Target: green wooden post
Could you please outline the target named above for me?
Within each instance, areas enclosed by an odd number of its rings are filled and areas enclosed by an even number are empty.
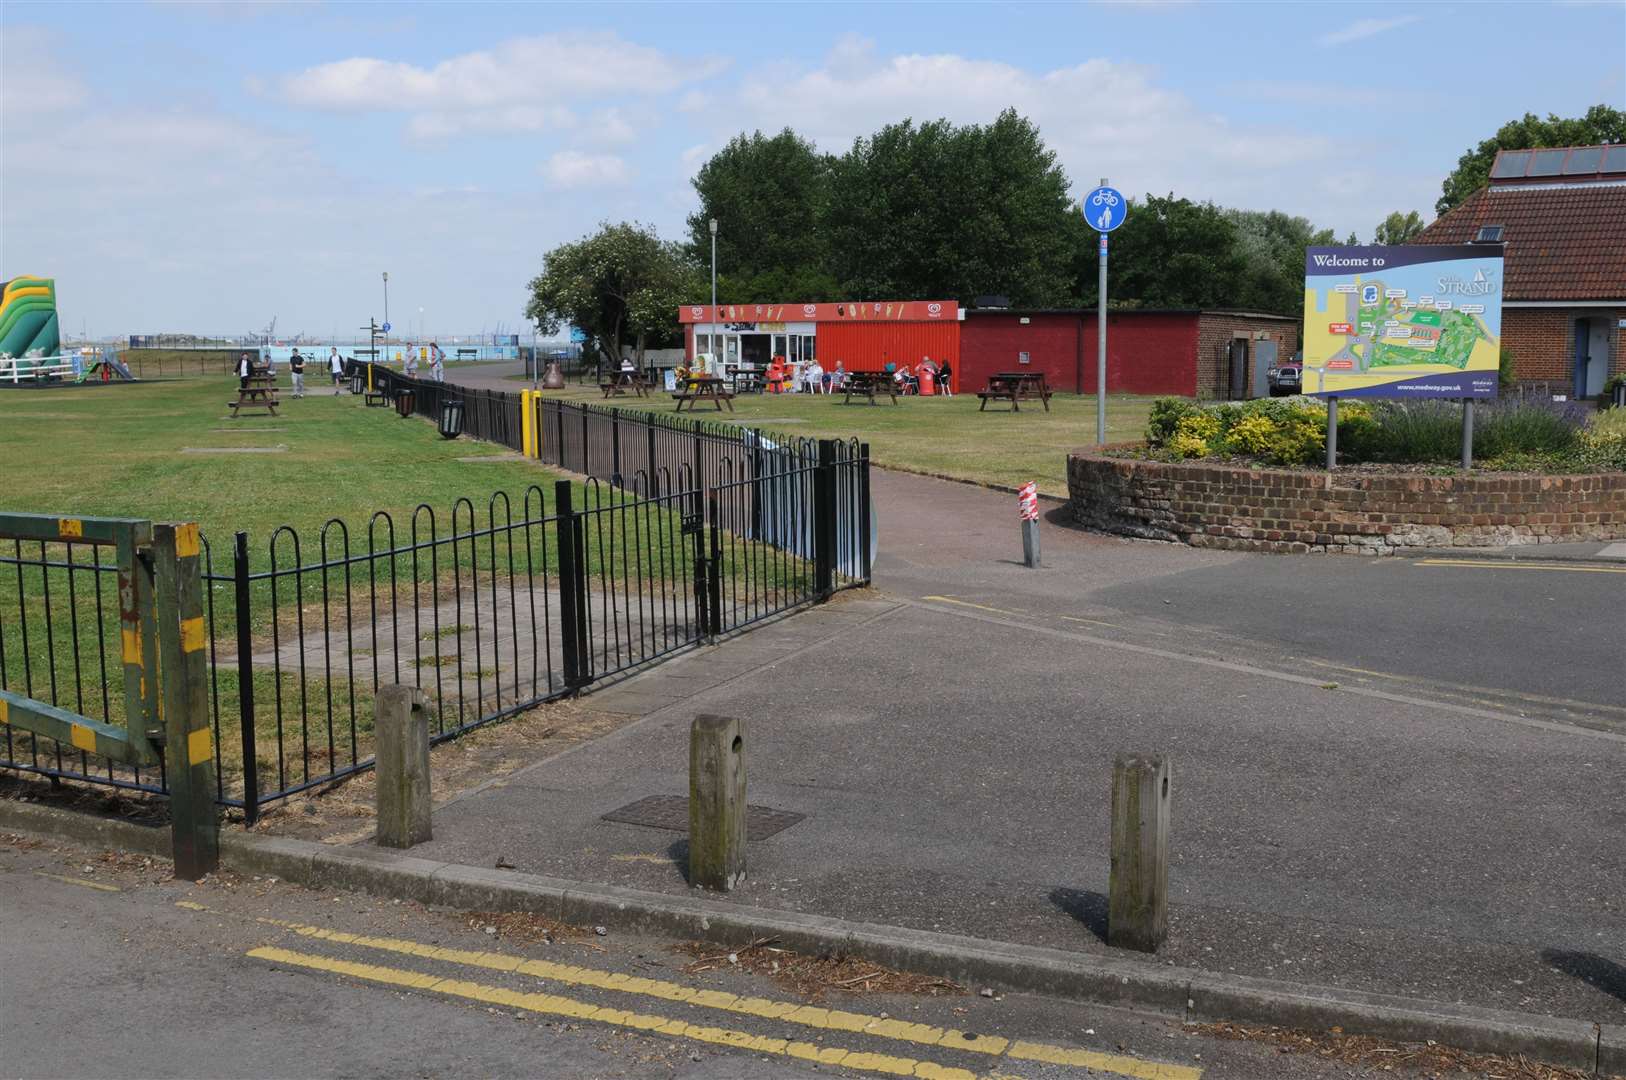
[[[166,735],[166,776],[171,808],[173,858],[176,878],[194,881],[219,868],[218,824],[215,806],[216,786],[215,749],[207,702],[207,657],[208,635],[203,606],[199,533],[196,524],[155,525],[153,544],[161,703]]]

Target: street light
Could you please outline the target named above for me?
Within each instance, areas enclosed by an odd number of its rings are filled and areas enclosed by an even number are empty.
[[[709,229],[711,237],[711,304],[713,319],[708,336],[712,349],[720,349],[715,340],[717,335],[716,318],[716,245],[719,221],[714,217],[709,220]]]
[[[387,271],[382,272],[384,300],[384,318],[383,322],[387,326],[389,322],[388,307],[388,285],[389,275]]]
[[[421,342],[424,336],[424,308],[420,306],[418,312],[420,317],[419,324],[419,332],[418,337]]]

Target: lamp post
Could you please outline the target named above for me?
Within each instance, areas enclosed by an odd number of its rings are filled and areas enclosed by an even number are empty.
[[[419,317],[419,329],[418,338],[420,342],[424,339],[424,309],[421,305],[418,309]]]
[[[715,340],[717,334],[716,313],[717,298],[716,293],[716,245],[719,222],[714,216],[709,221],[709,228],[711,239],[711,313],[713,317],[708,338],[713,349],[719,348]]]
[[[389,276],[387,271],[382,272],[383,288],[384,312],[384,319],[383,321],[386,326],[389,324],[388,305],[388,284]]]

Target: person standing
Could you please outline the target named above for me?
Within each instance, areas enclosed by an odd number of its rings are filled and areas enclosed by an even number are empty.
[[[304,380],[303,375],[306,361],[296,346],[291,354],[290,363],[291,378],[294,398],[304,398]]]
[[[403,356],[403,372],[406,377],[416,379],[418,375],[418,354],[415,347],[410,346],[405,349]]]
[[[432,374],[435,381],[439,383],[444,383],[444,354],[436,342],[431,341],[429,348]]]
[[[275,361],[274,356],[270,350],[266,349],[262,354],[263,368],[264,372],[274,385],[276,375],[275,368]]]
[[[336,346],[331,346],[328,361],[332,383],[334,388],[334,396],[339,396],[341,392],[341,387],[344,371],[344,362]]]
[[[242,351],[237,367],[237,373],[240,380],[240,391],[248,389],[249,381],[253,369],[250,354],[246,351]]]

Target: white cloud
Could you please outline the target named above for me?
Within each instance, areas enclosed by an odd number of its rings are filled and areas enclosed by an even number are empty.
[[[623,146],[636,141],[640,124],[634,122],[622,108],[598,109],[588,120],[582,130],[583,138],[598,145],[609,146]]]
[[[1317,43],[1324,47],[1341,45],[1375,36],[1420,21],[1421,16],[1413,14],[1383,18],[1368,18],[1359,20],[1341,29],[1324,34],[1317,39]]]
[[[1008,106],[1034,122],[1078,189],[1105,175],[1133,194],[1169,192],[1246,206],[1271,197],[1261,191],[1260,172],[1326,159],[1334,144],[1321,134],[1238,126],[1157,82],[1154,68],[1100,59],[1043,72],[952,54],[879,56],[871,42],[850,36],[837,44],[821,67],[787,74],[782,68],[748,74],[731,105],[717,110],[729,127],[712,132],[714,142],[723,142],[740,127],[776,130],[787,124],[829,152],[843,152],[857,138],[906,117],[921,122],[942,118],[958,123],[989,123]]]
[[[314,66],[279,81],[277,95],[292,105],[334,111],[395,111],[416,113],[410,131],[419,136],[498,131],[531,132],[555,125],[563,102],[615,94],[663,94],[714,74],[725,66],[724,61],[687,59],[628,41],[613,32],[569,32],[508,39],[492,48],[458,55],[430,67],[369,57],[353,57]]]
[[[87,99],[87,90],[73,68],[59,64],[53,58],[57,38],[52,31],[40,27],[17,25],[6,27],[0,35],[0,70],[5,74],[0,80],[0,110],[4,111],[5,127],[27,125],[31,118],[39,118],[76,107]]]
[[[626,162],[617,155],[594,155],[575,150],[564,150],[553,154],[539,170],[552,188],[559,189],[591,188],[623,186],[631,180],[631,174]]]

